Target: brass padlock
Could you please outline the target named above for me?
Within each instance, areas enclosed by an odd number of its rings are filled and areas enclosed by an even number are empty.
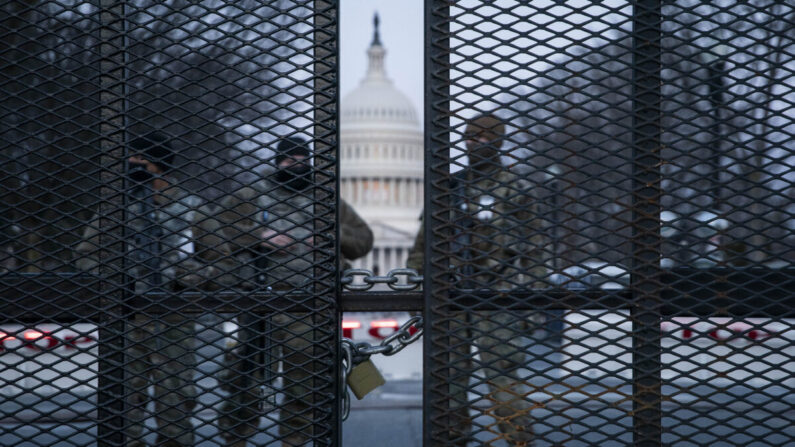
[[[354,366],[351,372],[347,377],[347,383],[358,400],[360,400],[372,391],[380,386],[385,384],[385,380],[371,360],[368,359]]]

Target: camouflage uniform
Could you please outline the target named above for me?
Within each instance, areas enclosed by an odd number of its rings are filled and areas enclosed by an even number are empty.
[[[128,446],[143,446],[144,421],[150,416],[146,409],[150,399],[148,387],[153,386],[157,437],[156,446],[193,446],[193,427],[190,421],[195,404],[196,394],[193,377],[195,368],[194,324],[191,319],[180,314],[167,314],[155,319],[151,316],[140,313],[133,316],[126,329],[126,400],[128,407],[126,414]],[[127,269],[134,283],[136,296],[157,289],[168,291],[197,285],[197,278],[210,273],[199,271],[199,265],[192,257],[191,224],[195,217],[200,200],[173,185],[158,193],[158,200],[153,200],[149,189],[138,186],[141,200],[133,199],[127,211],[131,219],[126,228],[130,235],[127,244],[129,256],[124,260],[133,264]],[[85,231],[83,240],[77,247],[78,254],[77,267],[84,270],[96,270],[100,264],[95,252],[100,246],[99,218],[95,218]]]
[[[214,219],[203,220],[198,239],[201,247],[213,247],[233,255],[217,261],[227,271],[234,271],[233,279],[225,276],[224,284],[248,290],[266,287],[279,291],[299,291],[312,281],[315,270],[312,245],[301,242],[314,235],[313,200],[306,195],[268,181],[262,181],[223,199]],[[283,366],[283,401],[279,408],[279,433],[285,445],[303,445],[313,431],[311,378],[318,373],[313,371],[311,349],[316,345],[310,314],[280,313],[264,318],[242,313],[237,319],[241,329],[238,335],[238,346],[226,354],[227,365],[219,380],[229,395],[221,406],[219,425],[223,437],[232,445],[242,445],[259,430],[260,413],[258,409],[260,384],[269,387],[271,379],[263,375],[276,375],[279,359]],[[372,247],[373,240],[371,230],[349,205],[341,200],[339,212],[342,255],[352,259],[365,255]],[[261,234],[266,228],[287,235],[297,242],[290,250],[263,252]],[[262,340],[274,347],[258,349],[266,358],[255,359],[246,348]]]
[[[467,168],[455,176],[451,191],[458,202],[451,206],[452,227],[458,230],[451,248],[451,261],[457,276],[456,287],[464,289],[487,289],[504,291],[524,287],[539,287],[539,281],[546,273],[544,262],[544,238],[538,230],[541,226],[535,213],[536,204],[530,193],[530,184],[496,164],[490,172],[475,172]],[[532,336],[544,323],[544,316],[538,312],[508,311],[476,311],[449,315],[450,340],[454,346],[450,353],[450,439],[455,445],[466,446],[471,430],[467,392],[470,377],[475,373],[470,345],[459,341],[471,340],[480,359],[479,364],[490,392],[487,398],[494,404],[488,411],[497,421],[499,429],[513,445],[528,445],[532,440],[532,420],[530,414],[533,404],[528,397],[530,389],[518,370],[528,365],[527,346],[521,344],[522,337]],[[406,265],[422,273],[425,247],[423,232],[419,230]]]

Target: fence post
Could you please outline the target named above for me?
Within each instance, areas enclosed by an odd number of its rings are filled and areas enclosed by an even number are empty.
[[[423,340],[423,415],[423,445],[437,445],[449,435],[437,431],[450,428],[450,412],[449,373],[451,364],[449,318],[440,317],[439,313],[444,311],[443,305],[449,302],[450,285],[443,283],[442,277],[449,269],[449,246],[439,234],[448,231],[449,197],[448,185],[450,132],[449,128],[450,78],[450,9],[452,1],[425,1],[424,12],[424,58],[425,62],[424,85],[424,138],[426,150],[424,160],[424,214],[423,218],[424,254],[423,313],[425,333]]]
[[[100,266],[102,311],[99,317],[99,342],[97,414],[98,420],[98,443],[99,447],[125,445],[125,335],[124,304],[129,292],[125,287],[129,283],[124,266],[124,257],[110,256],[114,253],[125,253],[125,228],[113,222],[125,222],[125,198],[119,191],[124,191],[123,167],[124,159],[124,131],[126,104],[125,83],[125,3],[108,0],[104,0],[100,2],[99,55],[100,98],[102,106],[100,110],[100,137],[102,176],[100,195],[109,199],[101,203],[97,211],[100,218],[100,260],[113,260],[109,263],[101,262]]]
[[[338,53],[339,49],[338,2],[319,0],[314,3],[313,55],[314,149],[316,187],[314,189],[316,219],[315,232],[323,241],[333,245],[334,251],[314,252],[315,271],[319,281],[315,288],[319,296],[335,297],[331,316],[322,310],[329,304],[323,298],[313,301],[315,331],[312,337],[316,342],[311,354],[314,359],[312,368],[313,374],[318,374],[324,367],[324,363],[319,360],[328,355],[328,346],[320,341],[325,339],[325,332],[317,327],[331,317],[334,327],[330,328],[333,358],[330,377],[340,377],[340,339],[341,313],[340,296],[341,290],[340,277],[335,267],[331,276],[328,269],[324,271],[322,264],[329,261],[328,256],[333,256],[334,265],[341,265],[339,261],[339,142],[339,74]],[[329,424],[331,430],[327,438],[316,437],[317,442],[328,442],[333,446],[342,446],[342,413],[335,410],[341,408],[341,397],[346,391],[337,379],[332,379],[333,407]],[[316,428],[326,415],[326,409],[314,407],[314,419]],[[313,396],[312,403],[326,402],[328,397],[317,391]],[[315,389],[322,389],[324,385],[314,378]]]
[[[640,447],[662,445],[661,380],[661,336],[660,332],[661,288],[660,254],[661,246],[660,224],[661,174],[661,42],[661,0],[640,0],[634,3],[633,18],[633,145],[633,228],[632,245],[633,266],[631,274],[633,301],[631,312],[633,329],[633,445]]]

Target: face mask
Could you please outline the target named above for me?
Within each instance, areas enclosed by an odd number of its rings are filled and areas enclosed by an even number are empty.
[[[468,148],[469,161],[471,167],[477,170],[488,170],[500,164],[500,155],[498,150],[494,147],[492,143],[484,143],[478,142]]]
[[[297,164],[289,167],[278,170],[276,176],[278,182],[294,189],[300,190],[304,189],[310,185],[311,169],[309,166],[302,164]]]
[[[146,182],[154,178],[153,174],[147,170],[145,165],[137,163],[128,163],[128,174],[129,178],[135,182],[141,183]]]

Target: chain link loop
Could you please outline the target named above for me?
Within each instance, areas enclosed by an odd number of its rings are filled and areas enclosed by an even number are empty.
[[[345,390],[341,400],[343,422],[347,419],[350,413],[351,398],[347,383],[347,379],[355,366],[369,359],[372,355],[381,354],[388,356],[395,355],[420,338],[424,332],[423,325],[423,320],[421,316],[413,316],[393,334],[387,337],[378,345],[373,346],[366,342],[354,343],[351,339],[342,337],[341,342],[341,381],[340,388]],[[417,332],[410,333],[413,326]]]
[[[349,269],[344,271],[341,280],[344,289],[351,291],[367,291],[373,288],[377,284],[385,284],[391,289],[397,291],[409,291],[418,289],[423,284],[423,276],[413,269],[402,268],[392,270],[383,276],[375,275],[372,271],[365,269]],[[356,283],[356,277],[361,277],[361,283]],[[401,283],[401,278],[405,278],[402,282]]]
[[[394,333],[387,337],[377,346],[373,346],[366,343],[360,343],[356,345],[357,350],[354,355],[364,355],[369,356],[375,354],[382,354],[386,356],[391,356],[396,354],[421,337],[423,332],[423,321],[421,316],[414,316],[405,323]],[[415,327],[418,330],[412,335],[410,331],[411,327]]]
[[[341,342],[341,355],[340,382],[340,390],[344,390],[341,400],[341,412],[342,420],[345,421],[349,417],[351,402],[350,391],[347,384],[347,379],[353,369],[354,363],[354,357],[353,353],[355,349],[353,342],[349,339],[343,338]]]

